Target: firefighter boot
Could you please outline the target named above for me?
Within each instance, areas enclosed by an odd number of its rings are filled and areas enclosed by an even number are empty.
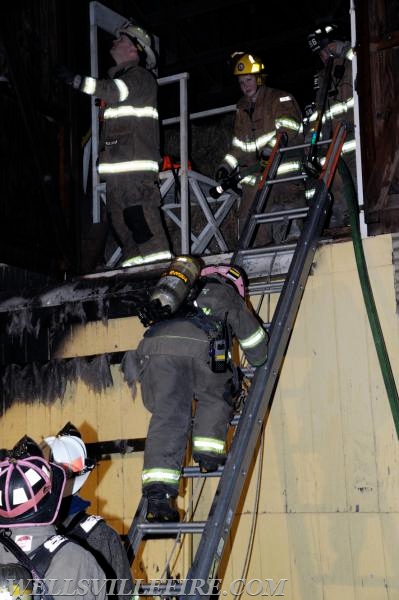
[[[227,458],[225,454],[198,453],[194,453],[193,456],[193,460],[199,464],[200,471],[203,473],[213,472],[218,470],[219,466],[223,466]]]
[[[178,522],[180,519],[179,513],[175,505],[175,497],[163,491],[152,491],[147,494],[147,501],[148,499],[146,518],[149,522]]]

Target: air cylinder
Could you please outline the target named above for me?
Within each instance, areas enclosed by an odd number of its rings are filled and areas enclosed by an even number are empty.
[[[193,285],[199,276],[201,271],[201,264],[199,260],[190,256],[182,256],[176,257],[157,283],[151,294],[151,303],[160,304],[162,308],[166,310],[172,314],[176,312],[188,295]]]

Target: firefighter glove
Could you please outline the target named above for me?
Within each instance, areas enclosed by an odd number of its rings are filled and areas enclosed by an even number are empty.
[[[228,178],[229,174],[227,169],[224,167],[219,167],[216,171],[215,176],[215,180],[219,182],[224,180]]]
[[[68,85],[72,86],[76,89],[79,88],[81,81],[81,77],[68,68],[68,67],[61,65],[55,67],[54,72],[54,77],[58,80],[63,82]]]

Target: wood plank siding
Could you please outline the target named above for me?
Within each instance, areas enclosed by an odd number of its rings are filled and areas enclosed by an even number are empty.
[[[321,246],[317,252],[312,275],[308,281],[264,434],[264,438],[231,539],[222,589],[231,597],[230,586],[236,579],[261,580],[269,596],[273,585],[283,585],[284,597],[290,600],[317,600],[327,598],[381,600],[399,597],[397,567],[399,556],[399,452],[398,441],[364,306],[351,242]],[[142,405],[139,392],[134,402],[117,364],[111,366],[114,385],[100,394],[95,394],[79,381],[69,387],[64,398],[49,406],[36,402],[30,404],[14,403],[0,420],[2,446],[9,446],[26,433],[39,441],[44,435],[53,434],[69,420],[80,428],[87,442],[146,437],[149,415]],[[92,501],[91,512],[103,514],[118,531],[126,533],[139,500],[142,453],[136,452],[101,461],[82,491]],[[394,285],[391,235],[384,235],[364,240],[365,252],[375,299],[395,377],[399,382],[399,336]],[[137,345],[143,330],[138,320],[134,317],[113,320],[106,326],[100,322],[77,326],[61,350],[64,356],[128,349]],[[160,577],[174,541],[148,542],[135,569],[135,576]],[[186,574],[192,550],[190,540],[180,546],[174,573]],[[204,518],[217,482],[208,479],[197,519]],[[257,523],[248,574],[242,574],[255,515]],[[262,317],[266,322],[272,314],[277,298],[273,296]],[[192,483],[188,482],[185,496],[178,499],[181,507],[185,506]],[[251,597],[259,584],[254,581],[242,597]]]

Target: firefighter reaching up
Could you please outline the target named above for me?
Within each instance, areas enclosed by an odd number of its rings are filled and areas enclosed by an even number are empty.
[[[140,368],[140,382],[144,405],[152,413],[145,448],[142,476],[142,491],[148,500],[147,519],[153,521],[177,521],[180,517],[173,500],[178,496],[181,471],[193,417],[192,442],[192,456],[203,471],[215,470],[226,461],[225,439],[233,408],[234,371],[230,359],[232,339],[236,337],[248,361],[255,366],[263,364],[267,357],[267,335],[258,319],[245,302],[244,274],[239,267],[225,265],[201,267],[199,261],[191,257],[184,256],[176,258],[153,292],[154,304],[174,303],[176,287],[183,289],[180,306],[176,304],[147,330],[137,349]],[[172,293],[168,295],[168,286]]]
[[[55,73],[56,77],[79,91],[99,98],[106,103],[103,114],[98,173],[106,183],[107,210],[111,227],[116,239],[122,250],[121,266],[129,266],[171,258],[167,236],[162,223],[160,209],[161,200],[158,182],[158,176],[160,160],[159,123],[157,104],[157,82],[151,70],[156,66],[156,57],[149,34],[136,25],[130,23],[117,31],[110,53],[116,65],[109,70],[109,79],[99,79],[79,75],[64,67],[58,67]]]

